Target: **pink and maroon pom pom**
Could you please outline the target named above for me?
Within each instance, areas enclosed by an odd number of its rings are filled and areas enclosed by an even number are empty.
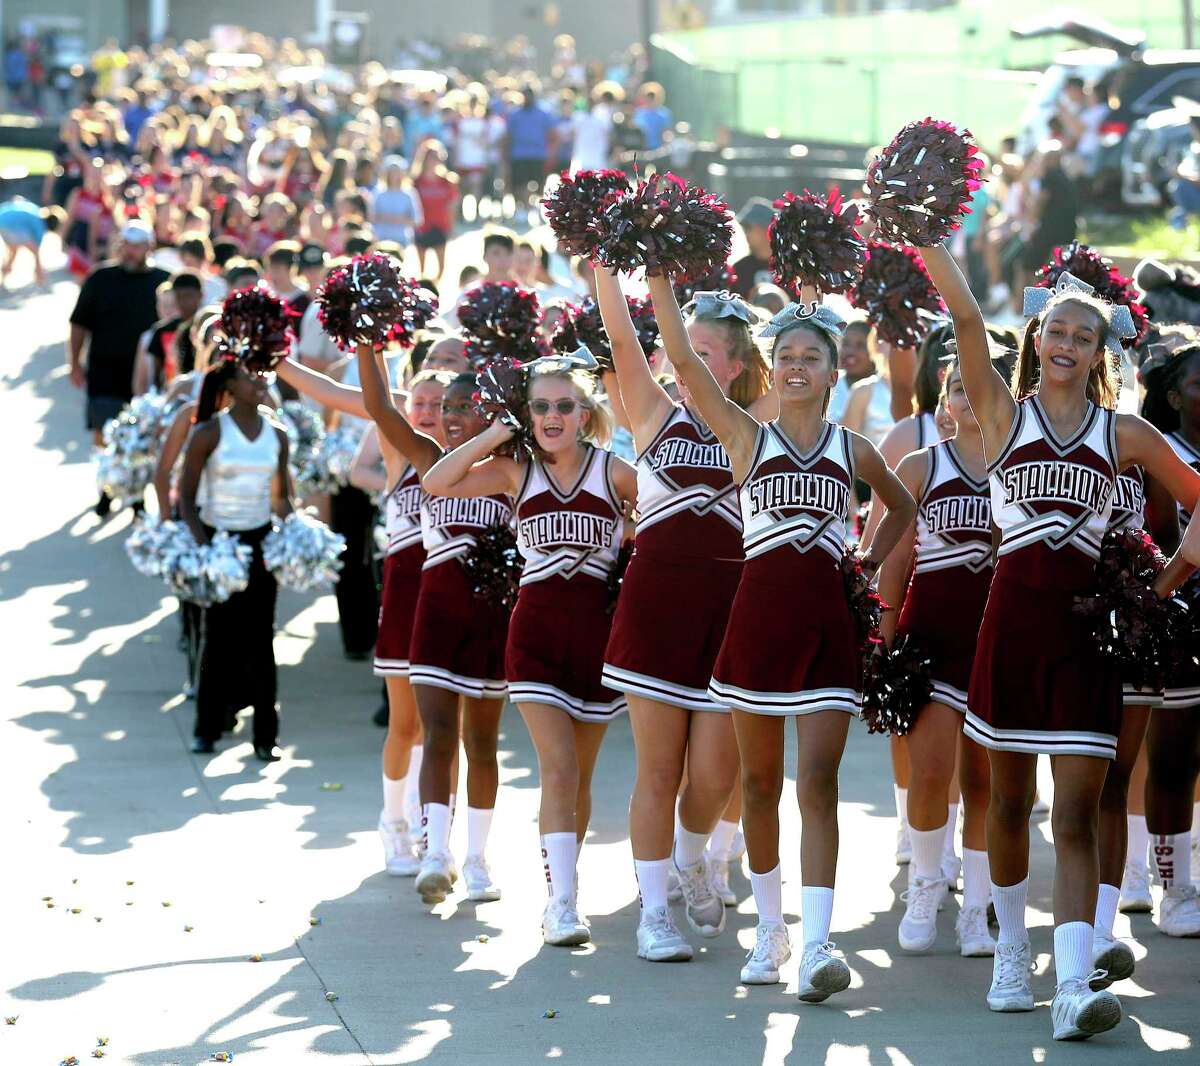
[[[887,606],[876,591],[862,567],[860,558],[852,551],[846,550],[842,556],[841,571],[847,599],[858,632],[862,653],[866,655],[874,650],[881,642],[879,631],[883,611]]]
[[[402,275],[391,257],[375,253],[368,253],[356,257],[349,263],[332,271],[317,292],[318,316],[324,330],[342,351],[353,351],[361,342],[380,350],[393,343],[407,348],[414,343],[416,335],[437,313],[438,305],[435,295]]]
[[[577,304],[569,305],[552,338],[552,347],[560,354],[570,354],[582,345],[587,347],[603,371],[613,369],[611,344],[604,328],[598,305],[593,298],[587,297]],[[644,355],[649,356],[657,346],[659,331],[654,315],[652,303],[648,298],[642,299],[626,296],[629,312]]]
[[[909,633],[895,639],[891,649],[878,648],[875,654],[867,657],[864,673],[862,716],[869,732],[903,736],[909,733],[919,713],[930,701],[932,690],[932,658]]]
[[[642,268],[651,276],[685,277],[705,273],[728,261],[732,243],[731,214],[725,202],[715,195],[672,174],[654,174],[630,193],[614,197],[603,210],[596,224],[595,258],[604,266],[614,270],[629,272]]]
[[[484,528],[477,534],[462,560],[462,565],[473,594],[494,606],[511,610],[515,603],[523,562],[512,527],[505,522]]]
[[[857,283],[865,260],[866,244],[858,231],[860,217],[857,205],[844,202],[839,191],[833,189],[826,197],[806,191],[799,195],[789,192],[774,203],[777,213],[768,230],[771,249],[771,268],[779,285],[799,299],[804,287],[814,287],[822,293],[841,293]]]
[[[620,170],[581,170],[572,176],[564,172],[558,186],[540,202],[547,221],[555,235],[560,251],[567,255],[579,255],[585,258],[592,258],[596,237],[595,226],[605,202],[614,194],[626,193],[629,189],[629,178]]]
[[[921,246],[937,245],[962,224],[963,216],[971,212],[969,204],[981,183],[983,162],[968,130],[960,131],[951,123],[928,118],[907,124],[869,166],[866,183],[870,202],[867,213],[876,221],[882,239]]]
[[[870,240],[867,247],[867,255],[860,281],[850,294],[851,302],[866,313],[881,339],[902,348],[914,348],[919,344],[928,328],[918,313],[923,311],[936,316],[944,311],[944,306],[918,252],[912,248],[900,248]]]
[[[467,334],[466,353],[472,365],[478,369],[497,359],[504,358],[524,362],[546,353],[538,331],[543,315],[537,295],[532,291],[520,287],[514,282],[486,282],[466,291],[458,306],[459,323]]]
[[[1097,296],[1111,303],[1128,306],[1138,335],[1127,342],[1131,347],[1141,344],[1150,328],[1149,316],[1131,279],[1124,276],[1114,264],[1088,245],[1073,240],[1070,244],[1054,248],[1052,260],[1040,267],[1035,276],[1034,286],[1054,288],[1062,274],[1066,272],[1093,287]]]
[[[529,425],[527,402],[528,376],[521,362],[513,358],[501,356],[485,363],[477,376],[473,400],[480,415],[489,423],[497,420],[513,429],[514,437],[498,450],[501,454],[515,455],[519,453],[535,454],[535,445]]]
[[[267,368],[273,366],[285,356],[295,338],[293,325],[299,316],[281,299],[273,294],[264,286],[259,286],[235,291],[227,296],[222,306],[221,325],[227,350],[236,354],[251,366]]]
[[[738,281],[738,277],[731,264],[727,262],[701,275],[675,280],[673,286],[677,302],[682,307],[690,301],[696,292],[710,292],[733,291]]]

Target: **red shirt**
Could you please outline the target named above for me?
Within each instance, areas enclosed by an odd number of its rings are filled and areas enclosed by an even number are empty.
[[[458,186],[446,178],[435,175],[419,178],[414,184],[420,199],[424,221],[417,231],[424,234],[434,228],[449,234],[453,227],[453,209],[458,197]]]

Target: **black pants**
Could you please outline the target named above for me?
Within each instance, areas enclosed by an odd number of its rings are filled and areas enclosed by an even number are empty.
[[[239,533],[238,538],[253,549],[248,587],[223,602],[208,607],[203,613],[195,736],[214,741],[221,737],[227,712],[249,706],[253,708],[253,741],[256,746],[271,746],[277,741],[278,719],[276,704],[277,681],[273,642],[277,588],[275,579],[263,564],[261,542],[271,528],[269,524],[258,529]]]
[[[346,486],[331,497],[331,528],[346,537],[346,547],[342,557],[344,566],[339,575],[335,591],[339,614],[339,621],[345,652],[353,654],[368,654],[376,641],[379,607],[378,590],[371,564],[372,548],[372,530],[375,509],[370,497],[357,488]]]
[[[191,687],[196,685],[203,625],[203,609],[193,603],[186,601],[180,601],[181,641],[186,657],[187,682]]]

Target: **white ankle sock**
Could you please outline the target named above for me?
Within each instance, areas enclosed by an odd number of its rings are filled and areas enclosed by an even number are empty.
[[[383,793],[383,814],[386,821],[393,823],[406,819],[406,808],[405,803],[407,787],[407,778],[391,779],[384,773],[382,777]]]
[[[751,885],[760,924],[769,922],[782,923],[781,878],[781,868],[778,863],[773,870],[760,874],[751,871],[750,875]]]
[[[1098,888],[1094,927],[1095,934],[1098,938],[1113,939],[1113,928],[1120,895],[1119,887],[1101,883]]]
[[[1054,928],[1054,954],[1056,981],[1060,986],[1068,980],[1085,978],[1092,971],[1092,953],[1094,934],[1093,925],[1085,922],[1068,922]]]
[[[959,803],[948,803],[948,817],[945,829],[945,834],[942,857],[952,859],[957,857],[956,842],[956,832],[958,820]]]
[[[815,944],[822,944],[828,941],[830,928],[834,895],[834,888],[819,886],[801,886],[801,912],[803,941],[806,949]]]
[[[709,838],[709,855],[713,861],[728,861],[733,841],[737,831],[737,822],[720,820]]]
[[[635,870],[641,901],[642,913],[667,906],[667,887],[668,873],[671,863],[671,859],[649,860],[640,860],[634,859]]]
[[[408,772],[406,776],[407,786],[407,792],[405,802],[407,808],[420,808],[420,797],[419,792],[420,772],[423,759],[423,745],[416,745],[411,749]]]
[[[447,805],[436,803],[429,803],[424,805],[423,812],[423,818],[426,847],[428,854],[443,853],[449,851],[450,815],[450,809]]]
[[[908,825],[907,803],[908,799],[908,789],[894,784],[894,793],[897,818],[902,826],[907,827]]]
[[[673,858],[677,866],[681,869],[693,866],[704,857],[704,850],[708,840],[708,834],[689,831],[680,824],[676,830],[673,848]]]
[[[942,826],[931,830],[919,830],[911,826],[909,830],[912,849],[912,861],[915,871],[915,876],[927,879],[935,879],[940,877],[943,846],[946,835],[946,827]]]
[[[542,853],[548,881],[550,895],[554,898],[566,897],[573,900],[575,886],[577,838],[575,832],[556,832],[545,834],[541,837]]]
[[[1188,832],[1153,836],[1152,849],[1157,870],[1164,888],[1191,885],[1190,862],[1191,831]]]
[[[474,808],[468,805],[467,810],[468,842],[467,855],[484,857],[487,840],[494,812],[494,809]]]
[[[999,933],[998,942],[1004,944],[1020,944],[1028,941],[1025,912],[1028,889],[1028,877],[1019,883],[1011,886],[999,886],[992,883],[992,897],[999,925]]]
[[[1145,815],[1129,814],[1127,818],[1127,851],[1126,862],[1140,869],[1147,869],[1149,862],[1149,835]]]
[[[984,850],[976,850],[963,847],[963,908],[986,907],[989,901],[991,886],[988,853]]]

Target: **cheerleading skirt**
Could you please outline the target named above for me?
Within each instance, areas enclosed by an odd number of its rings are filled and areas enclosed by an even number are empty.
[[[409,673],[411,640],[420,588],[425,551],[422,545],[414,545],[392,553],[385,558],[383,566],[383,585],[378,629],[374,657],[374,673],[378,676],[407,677]]]
[[[510,624],[505,661],[509,695],[512,701],[545,704],[559,708],[578,721],[600,723],[610,721],[626,709],[625,696],[602,683],[604,656],[610,634],[609,593],[606,583],[584,574],[568,578],[557,575],[521,586]]]
[[[1200,666],[1191,662],[1173,676],[1164,691],[1161,706],[1165,709],[1183,710],[1188,709],[1200,709]]]
[[[1164,703],[1164,690],[1152,690],[1140,689],[1125,681],[1122,686],[1122,706],[1142,706],[1152,708],[1162,707]],[[1200,694],[1196,698],[1200,703]]]
[[[503,699],[506,692],[504,677],[504,651],[508,625],[507,611],[473,594],[462,565],[456,559],[449,559],[422,572],[410,644],[408,677],[411,684],[442,688],[477,699]]]
[[[968,709],[968,691],[977,644],[979,627],[987,600],[991,576],[991,568],[974,574],[961,566],[918,573],[914,575],[897,622],[897,636],[907,635],[931,658],[932,700],[965,714]]]
[[[1118,667],[1097,651],[1088,620],[1073,610],[1077,591],[1032,587],[1014,578],[1007,557],[1000,558],[982,621],[971,679],[964,732],[971,739],[990,749],[1026,753],[1085,755],[1113,759],[1121,721],[1122,689]]]
[[[728,625],[709,685],[709,695],[717,702],[747,713],[778,716],[794,716],[834,709],[857,715],[861,706],[862,668],[857,628],[852,618],[838,564],[820,549],[814,549],[804,575],[781,577],[768,556],[746,562],[732,605]]]
[[[637,550],[624,576],[604,660],[602,679],[611,689],[693,711],[728,712],[728,707],[713,700],[707,689],[724,636],[743,565],[741,561],[678,557]]]

